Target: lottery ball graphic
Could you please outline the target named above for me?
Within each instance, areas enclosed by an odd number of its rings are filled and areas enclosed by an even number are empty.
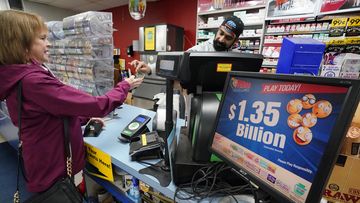
[[[306,127],[301,126],[294,130],[293,137],[294,141],[299,145],[306,145],[310,143],[312,139],[312,133],[310,129]]]
[[[290,114],[294,114],[299,113],[302,109],[303,108],[301,100],[297,99],[292,99],[294,100],[290,100],[287,105],[287,112]]]
[[[303,96],[301,100],[302,100],[302,104],[304,109],[308,109],[312,108],[315,103],[316,103],[316,99],[314,95],[312,94],[307,94]]]
[[[302,122],[303,117],[299,114],[291,114],[288,118],[287,123],[290,128],[294,129],[300,126]]]
[[[310,128],[314,126],[317,122],[317,118],[315,114],[309,112],[309,113],[304,114],[302,118],[302,126]]]
[[[331,103],[325,100],[321,100],[321,101],[316,102],[312,109],[312,112],[319,118],[324,118],[330,115],[332,111],[332,107]]]

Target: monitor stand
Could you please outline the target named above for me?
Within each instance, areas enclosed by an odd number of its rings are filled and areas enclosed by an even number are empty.
[[[164,160],[162,160],[151,166],[144,168],[139,171],[140,174],[145,174],[150,175],[156,178],[159,182],[162,187],[166,187],[170,184],[171,180],[171,175],[169,167],[167,167]]]
[[[176,126],[174,126],[173,117],[173,95],[174,81],[170,79],[166,79],[166,109],[165,132],[165,136],[161,136],[161,133],[159,132],[160,136],[163,137],[165,143],[165,147],[164,159],[160,161],[154,165],[148,167],[140,170],[139,173],[151,175],[158,179],[159,182],[162,187],[166,187],[170,184],[171,180],[170,160],[169,151],[169,146],[168,139],[172,131],[175,130]]]

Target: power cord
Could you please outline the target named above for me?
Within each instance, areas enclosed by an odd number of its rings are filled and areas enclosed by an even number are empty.
[[[228,183],[219,175],[224,172],[231,170],[232,168],[228,166],[224,163],[220,162],[221,163],[215,163],[208,166],[203,167],[197,170],[194,174],[190,183],[182,184],[178,186],[175,192],[174,198],[174,202],[176,202],[176,199],[185,200],[189,200],[191,199],[199,201],[206,198],[213,197],[218,197],[227,195],[232,197],[236,202],[238,202],[235,195],[253,193],[256,203],[258,203],[256,192],[254,187],[249,180],[246,180],[246,184],[242,185],[233,186]]]

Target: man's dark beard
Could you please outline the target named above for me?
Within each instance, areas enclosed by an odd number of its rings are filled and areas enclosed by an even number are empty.
[[[224,51],[228,50],[228,47],[226,47],[226,44],[218,41],[214,39],[213,42],[213,46],[216,51]]]

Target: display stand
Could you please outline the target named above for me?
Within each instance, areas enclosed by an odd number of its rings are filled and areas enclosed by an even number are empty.
[[[170,184],[171,180],[171,174],[169,156],[169,144],[167,139],[172,131],[174,127],[173,122],[173,91],[174,81],[170,79],[166,79],[166,111],[165,132],[165,136],[161,136],[164,133],[159,133],[160,135],[164,140],[165,144],[165,149],[164,156],[163,160],[162,160],[157,163],[146,168],[140,170],[138,173],[151,175],[158,179],[158,182],[159,180],[161,186],[166,187]]]

